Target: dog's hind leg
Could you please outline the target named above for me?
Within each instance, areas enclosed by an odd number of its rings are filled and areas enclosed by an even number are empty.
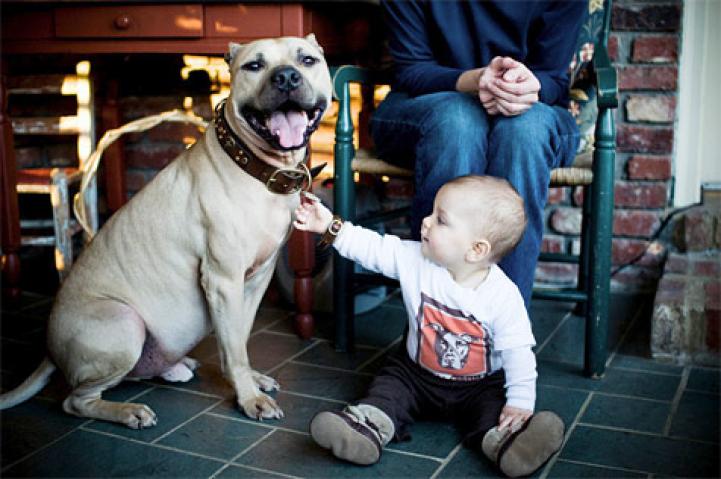
[[[49,326],[51,352],[58,365],[65,373],[67,379],[73,390],[63,403],[64,410],[72,415],[121,423],[136,429],[156,425],[156,414],[147,406],[140,404],[111,402],[101,399],[102,392],[120,383],[135,367],[141,356],[146,338],[145,322],[130,306],[114,301],[99,301],[86,305],[81,309],[69,308],[62,310]],[[82,315],[82,323],[71,320]]]
[[[63,403],[63,408],[67,413],[79,416],[121,423],[133,429],[139,429],[154,426],[157,422],[156,414],[147,405],[135,403],[122,403],[103,400],[100,393],[114,386],[122,380],[121,376],[120,378],[97,384],[84,384],[73,390]]]

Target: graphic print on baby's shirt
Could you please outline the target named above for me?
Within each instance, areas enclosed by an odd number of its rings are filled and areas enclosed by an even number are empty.
[[[484,377],[491,369],[491,337],[488,330],[481,322],[471,315],[466,315],[462,311],[448,307],[421,292],[421,302],[416,320],[418,327],[418,342],[417,363],[435,374],[445,378],[466,380]]]

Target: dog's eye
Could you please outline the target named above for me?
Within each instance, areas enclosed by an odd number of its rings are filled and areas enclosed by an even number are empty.
[[[310,67],[316,64],[319,60],[316,58],[312,56],[308,55],[302,57],[301,61],[304,66],[309,67]]]
[[[258,61],[252,61],[242,65],[241,67],[243,70],[255,72],[260,70],[262,69],[264,65],[262,62]]]

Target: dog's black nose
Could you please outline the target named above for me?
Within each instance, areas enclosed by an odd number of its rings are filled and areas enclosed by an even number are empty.
[[[272,84],[279,90],[282,92],[288,92],[294,90],[300,86],[302,79],[300,72],[294,68],[289,66],[281,67],[272,73],[271,80]]]

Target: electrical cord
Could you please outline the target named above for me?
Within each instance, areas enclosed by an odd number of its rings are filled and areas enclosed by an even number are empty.
[[[692,208],[702,205],[702,203],[698,202],[675,210],[668,214],[659,227],[649,239],[649,245],[638,255],[626,263],[619,265],[616,269],[611,272],[611,278],[624,269],[633,265],[639,261],[649,250],[651,244],[660,237],[664,230],[675,216]]]

